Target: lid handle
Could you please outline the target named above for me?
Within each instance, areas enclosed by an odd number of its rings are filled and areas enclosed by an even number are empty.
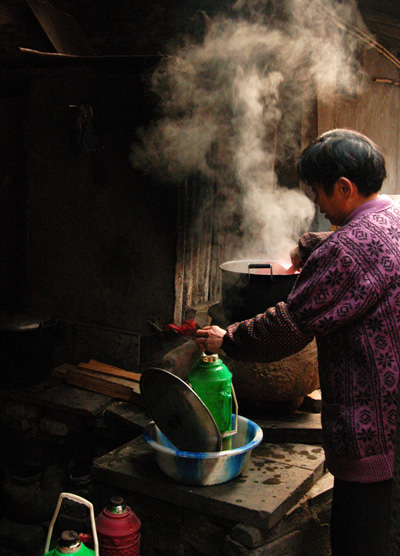
[[[271,282],[273,279],[273,271],[272,264],[268,263],[249,263],[248,266],[248,275],[250,279],[250,269],[261,269],[265,268],[270,269]]]

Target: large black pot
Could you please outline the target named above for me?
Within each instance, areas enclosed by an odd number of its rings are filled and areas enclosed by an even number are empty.
[[[288,296],[292,289],[297,278],[298,274],[287,274],[287,266],[277,261],[247,260],[228,261],[220,265],[222,272],[222,301],[225,318],[231,323],[244,320],[266,311],[269,307],[274,306],[281,301],[286,301]]]

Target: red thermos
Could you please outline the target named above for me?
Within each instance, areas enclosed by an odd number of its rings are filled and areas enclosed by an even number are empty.
[[[110,499],[109,503],[96,518],[96,527],[99,544],[99,551],[101,556],[140,556],[140,533],[141,521],[125,503],[122,497],[114,497]]]

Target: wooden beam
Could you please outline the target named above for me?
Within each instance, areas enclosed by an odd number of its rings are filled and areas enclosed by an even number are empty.
[[[91,391],[104,394],[114,398],[129,402],[137,403],[144,406],[140,393],[140,387],[138,383],[110,376],[103,376],[96,372],[76,368],[67,371],[64,380],[67,384]]]
[[[142,374],[129,371],[113,366],[103,363],[97,361],[92,359],[87,363],[79,363],[78,368],[83,369],[89,370],[107,375],[134,381],[139,382]]]

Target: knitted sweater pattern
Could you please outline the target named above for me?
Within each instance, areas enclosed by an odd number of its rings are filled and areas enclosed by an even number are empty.
[[[302,249],[313,249],[286,303],[281,303],[253,319],[232,325],[224,338],[223,348],[230,357],[263,361],[277,360],[301,349],[315,336],[317,341],[319,370],[322,396],[322,418],[323,441],[328,469],[340,479],[364,482],[386,480],[393,475],[398,376],[400,364],[400,207],[392,203],[389,198],[382,196],[359,207],[336,232],[327,235],[315,245],[315,234],[306,234],[300,241]]]

